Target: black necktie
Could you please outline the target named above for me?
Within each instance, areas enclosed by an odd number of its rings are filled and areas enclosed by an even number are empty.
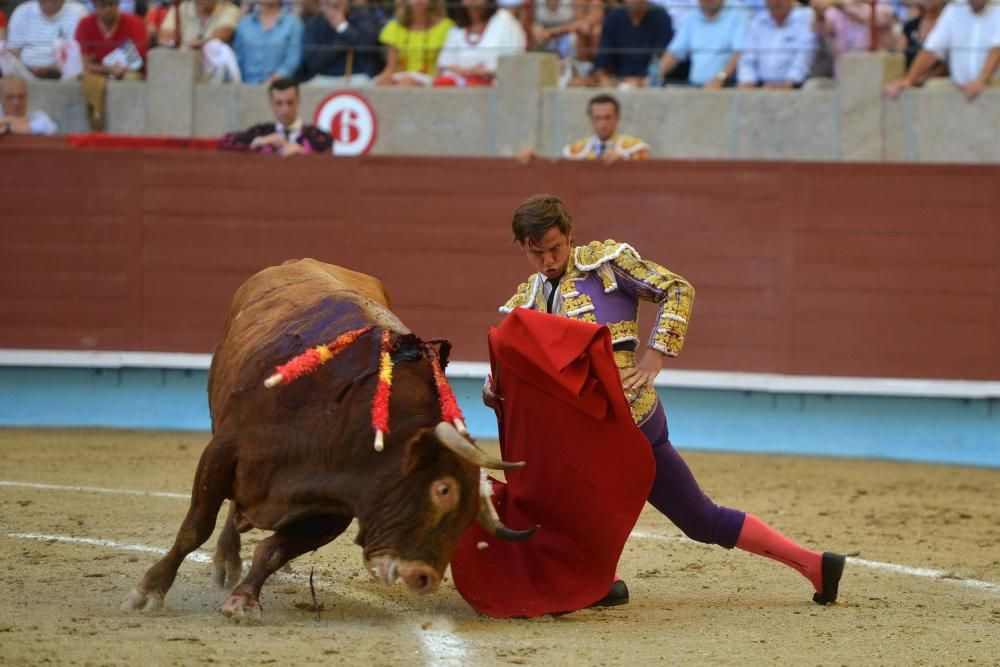
[[[548,278],[547,281],[551,287],[551,290],[547,300],[547,312],[552,314],[553,310],[554,298],[558,289],[559,278]]]

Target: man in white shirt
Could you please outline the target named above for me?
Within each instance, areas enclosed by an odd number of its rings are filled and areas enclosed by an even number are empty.
[[[34,76],[41,78],[60,78],[61,72],[55,49],[56,40],[61,38],[73,40],[78,22],[88,13],[83,5],[75,0],[29,0],[16,8],[11,16],[8,28],[7,50],[20,59]]]
[[[790,89],[801,86],[807,77],[816,52],[816,36],[812,29],[812,11],[805,7],[793,7],[793,0],[767,0],[768,13],[756,15],[751,21],[745,44],[745,49],[740,58],[737,73],[737,81],[740,88]]]
[[[951,79],[963,92],[967,100],[972,101],[989,85],[1000,64],[1000,5],[990,3],[986,0],[968,0],[968,2],[950,2],[945,7],[905,76],[886,85],[886,94],[892,99],[897,99],[904,90],[923,82],[934,65],[940,61],[947,62]]]

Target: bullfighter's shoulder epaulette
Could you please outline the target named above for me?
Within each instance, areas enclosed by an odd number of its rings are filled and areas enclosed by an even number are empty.
[[[539,283],[538,278],[538,274],[532,274],[527,281],[519,285],[516,292],[504,305],[499,308],[499,311],[503,313],[509,313],[518,307],[532,307],[535,301]]]
[[[612,239],[602,241],[594,241],[574,249],[573,264],[579,271],[592,271],[604,264],[618,259],[623,253],[627,253],[639,259],[638,253],[629,244],[616,241]]]

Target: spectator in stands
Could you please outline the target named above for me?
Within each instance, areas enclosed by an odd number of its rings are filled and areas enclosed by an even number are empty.
[[[318,14],[308,20],[305,27],[304,56],[301,79],[316,84],[339,85],[346,82],[353,84],[371,82],[381,69],[378,52],[378,29],[376,15],[364,4],[354,7],[346,0],[321,0]]]
[[[367,13],[374,21],[379,31],[393,18],[394,7],[392,2],[388,0],[350,0],[349,5],[352,12],[359,11]]]
[[[533,49],[556,53],[564,63],[577,60],[588,61],[593,58],[599,45],[601,28],[604,18],[604,3],[600,0],[588,2],[584,0],[534,0],[532,24],[531,29]]]
[[[150,48],[154,47],[158,45],[158,36],[163,22],[172,7],[170,0],[151,0],[148,5],[144,16]]]
[[[972,101],[989,85],[1000,64],[1000,5],[983,0],[968,0],[967,3],[950,3],[945,7],[932,31],[904,77],[888,84],[885,89],[888,96],[894,100],[906,89],[924,82],[930,70],[940,61],[947,62],[952,82],[961,89],[967,100]]]
[[[737,81],[740,88],[790,89],[800,87],[807,77],[816,51],[816,37],[812,28],[812,11],[806,7],[793,7],[793,0],[767,0],[767,13],[758,14],[751,19],[744,50],[740,58],[737,70]]]
[[[659,69],[660,78],[666,77],[684,60],[690,59],[688,82],[692,85],[711,89],[720,88],[734,80],[739,57],[744,47],[748,25],[747,11],[740,7],[725,6],[724,0],[698,0],[699,11],[686,13],[660,62]]]
[[[921,49],[930,33],[940,16],[947,0],[912,0],[911,7],[915,15],[907,19],[902,26],[902,34],[898,36],[896,48],[905,54],[907,68],[910,67],[917,54]],[[945,63],[939,61],[927,74],[927,78],[938,76],[947,76],[947,67]]]
[[[239,9],[227,0],[184,0],[180,3],[181,27],[181,46],[198,49],[210,40],[215,39],[228,43],[232,41],[239,18]],[[161,46],[177,46],[174,39],[176,34],[177,18],[175,7],[171,7],[161,23],[158,41]]]
[[[204,75],[216,82],[229,81],[240,82],[241,78],[236,56],[229,44],[232,40],[239,20],[239,9],[227,0],[184,0],[180,5],[181,46],[201,50]],[[177,9],[171,6],[161,25],[157,42],[162,46],[176,46],[177,20]]]
[[[7,27],[8,23],[8,19],[6,13],[0,8],[0,41],[5,41],[6,37]]]
[[[274,80],[294,76],[298,71],[302,61],[304,28],[302,20],[287,9],[283,8],[281,0],[257,0],[255,9],[240,20],[236,30],[234,47],[243,82],[250,84],[269,83]]]
[[[827,47],[833,59],[833,72],[836,76],[838,62],[844,53],[869,50],[871,45],[872,4],[855,0],[811,0],[811,6],[814,11],[814,30]],[[896,18],[893,8],[890,4],[880,1],[875,4],[876,49],[888,49],[894,46],[895,37],[893,31],[896,25]]]
[[[108,79],[143,79],[147,49],[147,32],[143,20],[132,14],[119,11],[119,0],[95,0],[95,13],[82,19],[77,28],[75,38],[80,45],[84,67],[82,86],[91,130],[99,131],[104,129],[105,92]]]
[[[11,133],[16,134],[29,134],[52,135],[57,131],[57,124],[44,112],[38,110],[28,113],[28,93],[27,86],[24,80],[13,76],[0,77],[0,135]]]
[[[224,150],[253,151],[264,153],[276,153],[284,157],[308,153],[330,153],[332,149],[332,137],[326,132],[310,125],[304,125],[299,115],[300,99],[298,84],[291,78],[283,78],[272,81],[268,88],[269,105],[274,116],[274,122],[262,123],[254,126],[245,131],[229,133],[220,138],[219,148]]]
[[[378,85],[398,85],[411,86],[430,85],[437,72],[437,60],[454,22],[446,16],[443,0],[397,0],[396,16],[382,30],[379,39],[387,48],[385,69],[375,78]]]
[[[567,145],[563,149],[561,157],[570,160],[599,160],[606,164],[610,164],[623,160],[640,160],[650,158],[650,147],[640,139],[617,132],[620,119],[620,106],[618,100],[611,95],[601,94],[590,99],[588,103],[588,114],[594,134]],[[517,159],[525,164],[538,157],[535,149],[525,148],[518,152]]]
[[[18,6],[13,12],[10,19],[6,44],[7,50],[21,61],[34,77],[56,79],[62,76],[61,66],[56,57],[55,43],[60,39],[73,39],[78,23],[87,13],[83,5],[75,0],[30,0]]]
[[[526,35],[520,22],[507,9],[500,9],[490,0],[461,0],[461,5],[455,16],[456,26],[451,29],[437,61],[438,75],[434,85],[460,86],[491,85],[495,79],[499,56],[524,52],[526,45]]]
[[[613,10],[606,16],[602,28],[600,44],[595,62],[596,85],[607,87],[622,84],[626,86],[645,86],[652,61],[658,61],[673,36],[671,19],[663,9],[650,5],[648,0],[624,0],[624,6]]]

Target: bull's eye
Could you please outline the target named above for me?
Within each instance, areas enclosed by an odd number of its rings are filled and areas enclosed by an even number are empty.
[[[451,477],[434,481],[431,486],[432,499],[437,506],[443,510],[447,511],[455,507],[458,502],[458,497],[457,484]]]

